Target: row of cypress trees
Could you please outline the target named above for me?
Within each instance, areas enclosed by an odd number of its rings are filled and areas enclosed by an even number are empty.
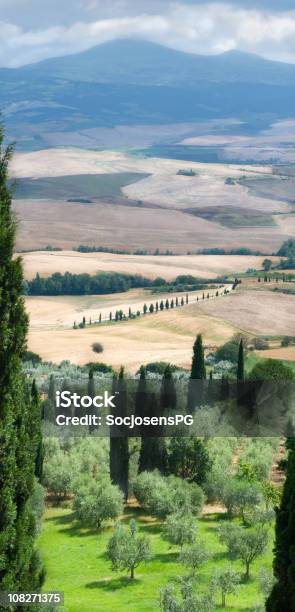
[[[28,322],[22,297],[22,289],[23,277],[21,259],[13,257],[15,238],[15,223],[12,213],[11,193],[8,187],[8,168],[12,153],[12,147],[5,148],[3,131],[0,127],[0,589],[12,591],[31,591],[39,587],[42,575],[42,571],[35,545],[35,522],[30,507],[30,499],[33,493],[35,475],[40,476],[41,464],[41,430],[40,403],[35,384],[30,389],[22,373],[22,356],[25,350]]]

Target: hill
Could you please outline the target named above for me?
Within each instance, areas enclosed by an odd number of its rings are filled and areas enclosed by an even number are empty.
[[[205,82],[214,83],[256,83],[281,86],[295,85],[295,66],[266,60],[256,55],[236,51],[232,51],[212,56],[202,56],[178,51],[156,44],[144,41],[122,40],[117,40],[96,46],[85,52],[47,60],[21,68],[22,73],[33,76],[67,79],[100,83],[132,84],[144,86],[165,86],[190,88]]]
[[[173,126],[203,121],[233,119],[243,121],[252,133],[279,119],[292,117],[294,113],[295,79],[295,66],[266,60],[257,56],[236,52],[231,52],[216,56],[204,57],[172,50],[151,43],[125,40],[106,43],[82,53],[48,60],[16,69],[0,69],[0,105],[10,138],[17,139],[19,148],[26,149],[39,149],[49,146],[73,144],[85,146],[85,133],[88,139],[87,145],[107,147],[110,141],[110,132],[102,131],[93,133],[88,130],[114,129],[119,126],[169,125],[173,127],[166,134],[166,142],[177,141]],[[161,136],[153,138],[152,142],[162,142]],[[126,138],[116,143],[126,147]],[[130,135],[128,143],[136,144]],[[190,133],[188,126],[183,137]]]

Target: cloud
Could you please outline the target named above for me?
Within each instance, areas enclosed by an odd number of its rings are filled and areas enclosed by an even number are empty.
[[[11,22],[0,22],[0,65],[13,67],[51,57],[82,51],[98,44],[118,38],[134,38],[152,41],[180,50],[200,54],[213,54],[235,49],[259,54],[267,58],[295,63],[295,10],[277,12],[268,10],[244,8],[218,2],[206,4],[185,4],[174,2],[165,2],[165,11],[162,3],[154,2],[153,6],[158,8],[158,12],[150,13],[141,3],[141,12],[127,14],[126,10],[130,3],[123,0],[118,0],[114,4],[123,14],[119,16],[80,21],[64,25],[55,25],[45,28],[26,28]],[[87,0],[83,7],[88,10],[88,18],[101,4],[101,0]],[[24,4],[26,0],[17,0]]]

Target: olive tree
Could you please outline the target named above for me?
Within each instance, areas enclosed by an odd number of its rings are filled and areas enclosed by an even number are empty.
[[[178,545],[182,550],[183,544],[188,544],[192,545],[195,539],[197,531],[197,527],[195,518],[191,515],[185,515],[174,513],[167,517],[167,518],[162,535],[163,539],[169,541],[173,545]]]
[[[262,495],[261,489],[258,484],[248,482],[248,481],[236,478],[232,478],[225,486],[222,495],[222,500],[227,509],[229,516],[238,516],[242,519],[244,524],[246,523],[246,513],[261,504],[263,496]]]
[[[135,569],[143,562],[148,562],[151,557],[151,549],[149,539],[145,536],[139,536],[138,534],[137,525],[135,520],[131,520],[128,528],[120,523],[116,525],[114,532],[108,543],[107,552],[107,556],[110,560],[112,564],[112,570],[117,571],[126,570],[130,572],[130,579],[133,580],[135,575]]]
[[[158,471],[152,472],[142,472],[137,478],[134,484],[134,493],[141,506],[149,513],[164,520],[170,513],[177,513],[198,515],[202,508],[204,501],[204,495],[201,488],[194,483],[190,483],[174,476],[163,477]]]
[[[60,451],[54,455],[47,461],[45,461],[43,468],[43,476],[42,481],[45,487],[59,500],[64,498],[72,491],[73,466],[69,455]]]
[[[210,588],[208,592],[200,593],[196,593],[194,590],[193,580],[185,578],[182,581],[179,595],[173,585],[168,585],[160,591],[160,608],[162,612],[205,612],[211,612],[215,609],[212,591]]]
[[[216,571],[212,579],[212,586],[214,590],[218,590],[221,594],[221,607],[224,608],[226,607],[226,597],[228,594],[232,594],[236,593],[240,580],[239,573],[229,567]]]
[[[221,527],[219,531],[220,541],[226,545],[230,558],[239,560],[243,563],[245,570],[245,580],[250,579],[250,569],[251,565],[265,550],[267,546],[269,537],[269,532],[267,528],[262,526],[251,528],[247,528],[237,525],[226,525]]]
[[[104,477],[97,480],[92,479],[81,483],[80,487],[77,488],[74,500],[74,507],[80,520],[84,523],[95,528],[100,528],[103,521],[116,519],[123,511],[123,494],[118,486],[112,484],[109,477]]]
[[[179,560],[184,566],[188,567],[191,571],[191,575],[195,576],[196,572],[203,564],[209,560],[210,554],[206,548],[205,542],[199,540],[184,548],[180,553]]]

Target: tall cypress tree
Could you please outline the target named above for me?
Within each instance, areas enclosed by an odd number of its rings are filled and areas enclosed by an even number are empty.
[[[160,436],[160,435],[156,437],[148,435],[147,427],[142,427],[141,440],[138,468],[139,473],[145,471],[150,471],[157,469],[166,474],[167,464],[167,452],[165,438]],[[155,393],[151,393],[148,391],[146,378],[146,371],[143,365],[140,369],[140,377],[136,394],[135,411],[137,416],[150,416],[148,417],[157,416],[159,412],[158,399]],[[159,435],[162,431],[158,431]]]
[[[144,366],[141,366],[140,371],[140,376],[136,393],[135,404],[135,410],[136,416],[145,417],[148,413],[148,395],[147,391],[146,370]],[[144,435],[144,429],[142,426],[141,431],[141,441],[138,466],[138,471],[141,472],[147,470],[149,466],[150,450],[150,438]]]
[[[237,375],[237,381],[239,382],[243,382],[245,378],[244,365],[244,351],[243,340],[241,339],[239,346],[238,358]]]
[[[204,389],[202,383],[197,383],[194,381],[204,381],[206,378],[206,372],[204,352],[203,344],[202,340],[202,336],[203,335],[199,334],[196,339],[193,349],[193,355],[190,378],[188,390],[188,399],[187,406],[188,410],[193,410],[197,405],[201,403],[203,396]]]
[[[206,369],[205,364],[204,351],[202,339],[202,335],[198,333],[193,349],[193,356],[191,370],[191,374],[190,378],[194,380],[202,380],[206,379]]]
[[[43,468],[44,452],[42,436],[40,415],[42,412],[40,398],[36,384],[34,379],[31,390],[32,402],[32,412],[36,417],[34,422],[35,430],[36,444],[37,450],[35,460],[35,475],[39,482],[41,481],[43,473]],[[44,418],[44,415],[41,416]]]
[[[95,386],[94,373],[92,369],[89,369],[89,374],[87,386],[87,395],[93,399],[94,398],[96,393]],[[97,414],[97,410],[94,406],[93,408],[89,410],[90,409],[87,410],[88,414],[96,415]],[[89,427],[89,431],[90,433],[96,429],[95,425],[90,425]],[[84,409],[84,413],[85,415],[85,411]]]
[[[36,564],[34,519],[31,513],[29,503],[33,489],[36,457],[40,438],[40,405],[33,396],[22,372],[22,357],[26,348],[26,338],[28,326],[22,295],[23,277],[21,259],[13,257],[15,238],[15,223],[11,208],[11,195],[8,185],[8,166],[12,152],[11,146],[5,149],[3,145],[3,131],[0,129],[0,560],[0,589],[5,590],[31,591],[38,588],[41,568]]]
[[[169,363],[165,368],[163,375],[161,387],[160,398],[160,404],[162,410],[170,409],[171,410],[175,409],[177,400],[176,390],[171,367]]]
[[[128,497],[129,463],[129,442],[125,428],[121,426],[122,427],[114,427],[111,432],[110,445],[110,474],[112,482],[120,487],[124,494],[126,501]],[[127,393],[127,386],[124,374],[124,368],[121,367],[118,379],[114,376],[112,394],[117,392],[116,407],[113,409],[115,416],[123,417],[127,415],[128,404]]]
[[[294,612],[295,608],[295,446],[293,442],[289,455],[287,467],[287,475],[285,483],[280,507],[277,511],[276,524],[276,531],[274,567],[275,576],[277,580],[269,597],[266,603],[266,608],[267,612]]]

